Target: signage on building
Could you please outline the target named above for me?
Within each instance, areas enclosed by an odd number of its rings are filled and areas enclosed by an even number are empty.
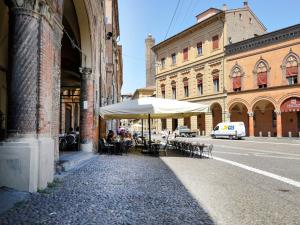
[[[281,111],[283,112],[287,112],[300,111],[300,98],[290,98],[283,102],[283,104],[281,106]]]
[[[83,101],[83,109],[88,109],[88,101]]]

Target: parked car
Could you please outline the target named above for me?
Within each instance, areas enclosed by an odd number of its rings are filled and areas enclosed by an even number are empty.
[[[175,134],[175,136],[186,137],[196,137],[197,133],[197,132],[192,131],[186,126],[178,126],[174,132]]]
[[[223,138],[237,139],[241,139],[246,136],[245,126],[243,122],[223,122],[225,123],[220,123],[215,127],[211,133],[211,137],[214,138],[222,137]]]

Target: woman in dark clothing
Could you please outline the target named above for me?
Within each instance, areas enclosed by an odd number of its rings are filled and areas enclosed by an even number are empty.
[[[112,143],[114,139],[114,132],[111,130],[109,130],[106,140],[106,141],[108,144],[112,144]]]

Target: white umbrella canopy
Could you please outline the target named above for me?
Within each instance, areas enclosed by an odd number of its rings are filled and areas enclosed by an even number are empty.
[[[184,101],[180,101],[169,99],[156,98],[150,97],[145,97],[147,98],[142,98],[123,102],[103,107],[100,108],[100,116],[106,119],[149,119],[149,114],[150,117],[155,119],[162,118],[177,118],[198,115],[198,114],[208,112],[208,106],[201,104],[188,102]]]

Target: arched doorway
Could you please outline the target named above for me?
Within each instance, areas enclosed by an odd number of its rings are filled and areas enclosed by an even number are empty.
[[[61,115],[60,128],[62,132],[69,132],[70,128],[76,129],[76,125],[72,119],[75,117],[75,114],[79,114],[80,93],[81,75],[79,69],[81,65],[81,55],[75,45],[81,48],[80,31],[76,13],[74,4],[73,4],[72,0],[64,0],[64,10],[62,22],[64,27],[64,31],[62,39],[61,58],[61,112],[64,111],[64,115]],[[77,126],[81,126],[78,123]]]
[[[213,104],[212,104],[211,108],[212,118],[212,122],[213,128],[215,128],[217,124],[222,122],[222,108],[219,103],[215,103]]]
[[[248,110],[246,106],[242,103],[235,103],[229,108],[230,116],[230,121],[233,122],[244,122],[246,130],[246,135],[249,136],[249,125]]]
[[[266,100],[259,100],[261,101],[256,102],[253,107],[254,117],[254,136],[262,136],[267,137],[268,135],[273,136],[271,137],[277,136],[276,125],[276,117],[275,108],[273,104],[270,101]]]
[[[280,109],[281,113],[282,127],[282,135],[286,137],[290,136],[295,137],[299,137],[300,127],[300,98],[298,97],[293,97],[286,99],[281,105]]]
[[[92,53],[91,35],[89,21],[89,17],[86,10],[85,1],[64,0],[62,21],[64,29],[62,40],[61,57],[61,97],[60,130],[63,132],[68,132],[66,120],[70,123],[69,127],[73,128],[74,132],[80,130],[80,138],[81,150],[88,151],[92,151],[93,147],[94,133],[94,90],[95,86],[92,75],[92,68],[91,51]],[[68,106],[68,112],[66,109]],[[67,119],[68,114],[70,114]]]
[[[7,79],[6,75],[7,71],[8,47],[8,9],[6,5],[5,6],[4,1],[0,1],[0,140],[4,140],[6,136],[6,131],[7,99]]]

